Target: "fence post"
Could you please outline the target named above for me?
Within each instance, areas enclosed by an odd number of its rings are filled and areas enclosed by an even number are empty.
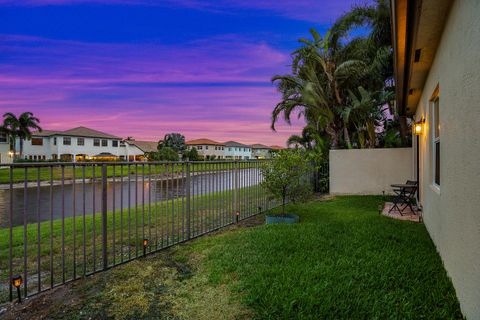
[[[235,210],[233,219],[234,219],[233,223],[238,223],[240,207],[239,203],[240,199],[239,177],[239,167],[240,165],[238,161],[235,161],[234,164],[235,169],[234,170],[234,200]]]
[[[190,216],[191,212],[190,211],[190,190],[191,186],[190,167],[190,161],[187,161],[186,164],[186,196],[185,194],[186,200],[186,227],[187,239],[191,239],[190,230],[190,223],[191,225]]]
[[[102,182],[101,196],[102,202],[101,201],[102,227],[102,252],[103,268],[105,271],[108,267],[107,244],[107,165],[102,163],[102,168],[101,172]]]

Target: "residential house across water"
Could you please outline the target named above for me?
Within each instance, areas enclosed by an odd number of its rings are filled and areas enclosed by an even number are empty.
[[[208,139],[203,138],[201,139],[190,140],[186,142],[187,148],[189,150],[193,148],[197,149],[199,155],[206,159],[224,159],[225,144],[215,141]]]
[[[3,133],[0,133],[0,164],[3,163],[11,163],[13,158],[13,154],[10,152],[10,148],[9,139],[7,135]]]
[[[254,145],[250,145],[250,147],[252,151],[252,158],[257,159],[267,159],[271,157],[271,147],[261,144],[252,144]]]
[[[78,127],[64,131],[56,131],[44,130],[40,132],[34,132],[31,139],[23,141],[23,158],[34,161],[51,160],[73,161],[96,160],[100,161],[109,160],[129,160],[131,161],[143,159],[144,153],[141,149],[134,144],[126,143],[122,138],[85,127]],[[19,153],[20,140],[16,140],[16,152]]]
[[[252,150],[250,146],[234,141],[228,141],[226,142],[225,143],[225,159],[243,160],[247,160],[252,158]]]

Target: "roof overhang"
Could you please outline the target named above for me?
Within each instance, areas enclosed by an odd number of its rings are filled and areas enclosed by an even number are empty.
[[[452,1],[450,0],[391,0],[392,35],[394,52],[394,61],[396,96],[396,100],[398,111],[401,116],[410,116],[415,114],[416,108],[422,93],[424,85],[433,62],[437,50]]]

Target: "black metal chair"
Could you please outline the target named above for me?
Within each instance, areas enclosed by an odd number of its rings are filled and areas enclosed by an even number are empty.
[[[415,215],[415,211],[413,206],[416,202],[416,195],[418,188],[418,181],[407,180],[405,186],[397,188],[392,188],[395,195],[392,201],[393,205],[389,212],[395,209],[397,209],[402,216],[404,211],[408,206]]]

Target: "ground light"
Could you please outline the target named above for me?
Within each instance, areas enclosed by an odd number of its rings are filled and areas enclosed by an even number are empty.
[[[12,279],[12,286],[16,288],[17,289],[18,301],[20,304],[21,302],[21,297],[20,288],[23,282],[21,275],[15,275]]]
[[[240,212],[238,211],[236,211],[235,218],[236,216],[235,220],[236,218],[236,223],[240,222],[239,221]]]
[[[144,238],[142,243],[143,245],[143,256],[146,256],[146,248],[147,248],[149,244],[149,240],[146,238]]]

